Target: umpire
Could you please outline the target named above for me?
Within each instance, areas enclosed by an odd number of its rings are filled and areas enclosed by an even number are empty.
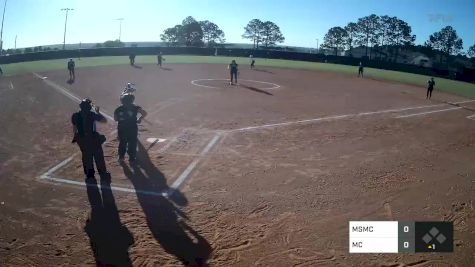
[[[71,120],[73,127],[74,138],[72,142],[78,144],[82,154],[83,169],[87,179],[94,179],[94,161],[95,161],[97,170],[101,177],[106,179],[110,178],[106,166],[103,153],[102,146],[106,139],[104,135],[99,134],[96,130],[96,121],[103,123],[107,122],[107,119],[101,114],[98,106],[94,106],[94,111],[92,111],[93,106],[91,100],[86,98],[81,101],[80,105],[80,111],[73,114]]]
[[[126,93],[121,95],[120,99],[122,105],[117,108],[114,112],[114,120],[118,122],[118,126],[119,148],[118,146],[119,161],[123,161],[126,153],[126,151],[129,156],[129,162],[134,163],[136,159],[137,146],[138,134],[138,123],[141,123],[141,120],[146,117],[147,113],[141,107],[134,104],[135,98],[133,94]],[[140,118],[137,118],[138,114],[141,114]]]

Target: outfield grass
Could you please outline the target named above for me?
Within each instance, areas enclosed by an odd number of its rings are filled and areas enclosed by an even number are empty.
[[[325,63],[320,63],[273,59],[262,59],[256,58],[256,66],[264,66],[284,68],[304,69],[322,71],[328,71],[356,75],[357,71],[357,67],[353,66]],[[57,60],[50,60],[26,62],[7,64],[2,66],[4,72],[6,76],[30,72],[37,72],[55,70],[66,70],[66,59],[59,59]],[[410,84],[425,87],[429,78],[428,76],[401,72],[369,68],[365,68],[365,76],[373,78],[386,80]],[[166,61],[165,64],[176,63],[184,63],[188,64],[199,63],[222,64],[229,64],[231,59],[236,59],[237,63],[243,65],[249,64],[249,58],[240,58],[217,56],[196,56],[178,55],[176,56],[165,56]],[[475,98],[475,84],[440,78],[436,78],[436,88],[448,92],[468,97]],[[97,57],[83,58],[75,61],[78,68],[83,67],[128,64],[128,56],[110,56],[108,57]],[[156,56],[137,56],[136,61],[137,64],[156,64]]]

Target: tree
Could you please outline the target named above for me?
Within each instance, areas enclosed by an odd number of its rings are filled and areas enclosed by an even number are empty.
[[[330,28],[324,38],[324,42],[322,46],[323,47],[331,49],[334,49],[335,53],[335,55],[338,55],[338,50],[343,50],[348,38],[348,34],[343,27],[334,27]]]
[[[214,46],[217,43],[224,43],[225,41],[225,35],[223,31],[214,23],[207,20],[199,22],[203,33],[203,39],[206,44],[210,47]]]
[[[472,58],[475,58],[475,44],[470,47],[469,48],[467,52],[467,55]]]
[[[368,48],[370,45],[374,45],[378,43],[379,34],[377,30],[379,25],[379,18],[376,14],[372,14],[363,18],[359,18],[357,23],[358,27],[358,32],[356,42],[358,45],[365,46],[366,50],[365,55],[368,56]],[[370,52],[370,58],[371,56],[371,50]]]
[[[188,17],[184,19],[182,23],[182,27],[180,27],[179,35],[179,42],[183,43],[187,46],[195,46],[199,47],[203,45],[203,32],[200,23],[196,21],[193,17],[189,16]]]
[[[32,48],[25,48],[24,51],[25,53],[29,53],[33,52]]]
[[[102,43],[97,43],[95,46],[95,48],[102,48],[103,47]]]
[[[261,41],[261,34],[263,27],[263,23],[261,20],[257,19],[252,19],[244,28],[245,31],[241,38],[248,39],[249,39],[253,41],[253,48],[259,48],[259,44]]]
[[[348,47],[350,56],[352,56],[352,48],[354,43],[357,36],[358,30],[358,25],[355,23],[351,22],[346,26],[344,27],[344,31],[345,30],[347,34],[346,39],[346,46]]]
[[[408,23],[396,17],[382,16],[380,17],[379,32],[379,37],[381,42],[381,46],[390,46],[391,50],[391,56],[395,55],[396,60],[397,58],[400,46],[410,46],[414,45],[415,39],[415,35],[412,35],[412,28],[408,24]],[[395,49],[396,53],[393,53]]]
[[[446,26],[438,32],[436,32],[429,36],[429,40],[425,41],[425,45],[433,49],[441,51],[448,55],[455,55],[459,53],[463,48],[463,43],[462,39],[458,37],[455,29],[450,26]]]
[[[181,25],[177,25],[171,28],[168,28],[164,30],[163,34],[160,35],[161,40],[168,43],[166,44],[169,46],[174,46],[178,43],[181,31]]]
[[[106,48],[119,47],[124,47],[125,45],[124,43],[117,39],[113,41],[111,40],[107,40],[109,41],[104,42],[102,46]]]
[[[260,37],[263,44],[266,48],[274,45],[277,43],[282,43],[285,39],[285,38],[281,32],[279,27],[275,23],[270,21],[267,21],[262,23],[262,28],[260,33]]]

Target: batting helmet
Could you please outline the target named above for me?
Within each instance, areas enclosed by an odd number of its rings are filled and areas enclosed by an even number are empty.
[[[129,93],[124,93],[126,94],[122,94],[120,98],[122,104],[126,105],[129,104],[129,105],[133,103],[135,99],[135,96],[134,95]]]
[[[92,107],[92,101],[88,98],[84,98],[79,105],[81,110],[84,111],[90,111]]]

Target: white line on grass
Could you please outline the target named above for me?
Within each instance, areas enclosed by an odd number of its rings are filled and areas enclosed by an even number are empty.
[[[186,180],[197,165],[203,156],[205,156],[212,148],[217,142],[220,138],[221,136],[220,134],[216,134],[210,141],[204,149],[200,152],[200,156],[194,159],[181,174],[175,181],[170,188],[169,193],[167,194],[172,195],[174,191],[178,189]]]
[[[396,118],[406,118],[411,117],[424,115],[434,113],[436,113],[448,111],[461,109],[464,107],[456,107],[452,108],[444,109],[440,110],[430,111],[419,113],[411,114],[407,115],[403,115],[395,117]]]

